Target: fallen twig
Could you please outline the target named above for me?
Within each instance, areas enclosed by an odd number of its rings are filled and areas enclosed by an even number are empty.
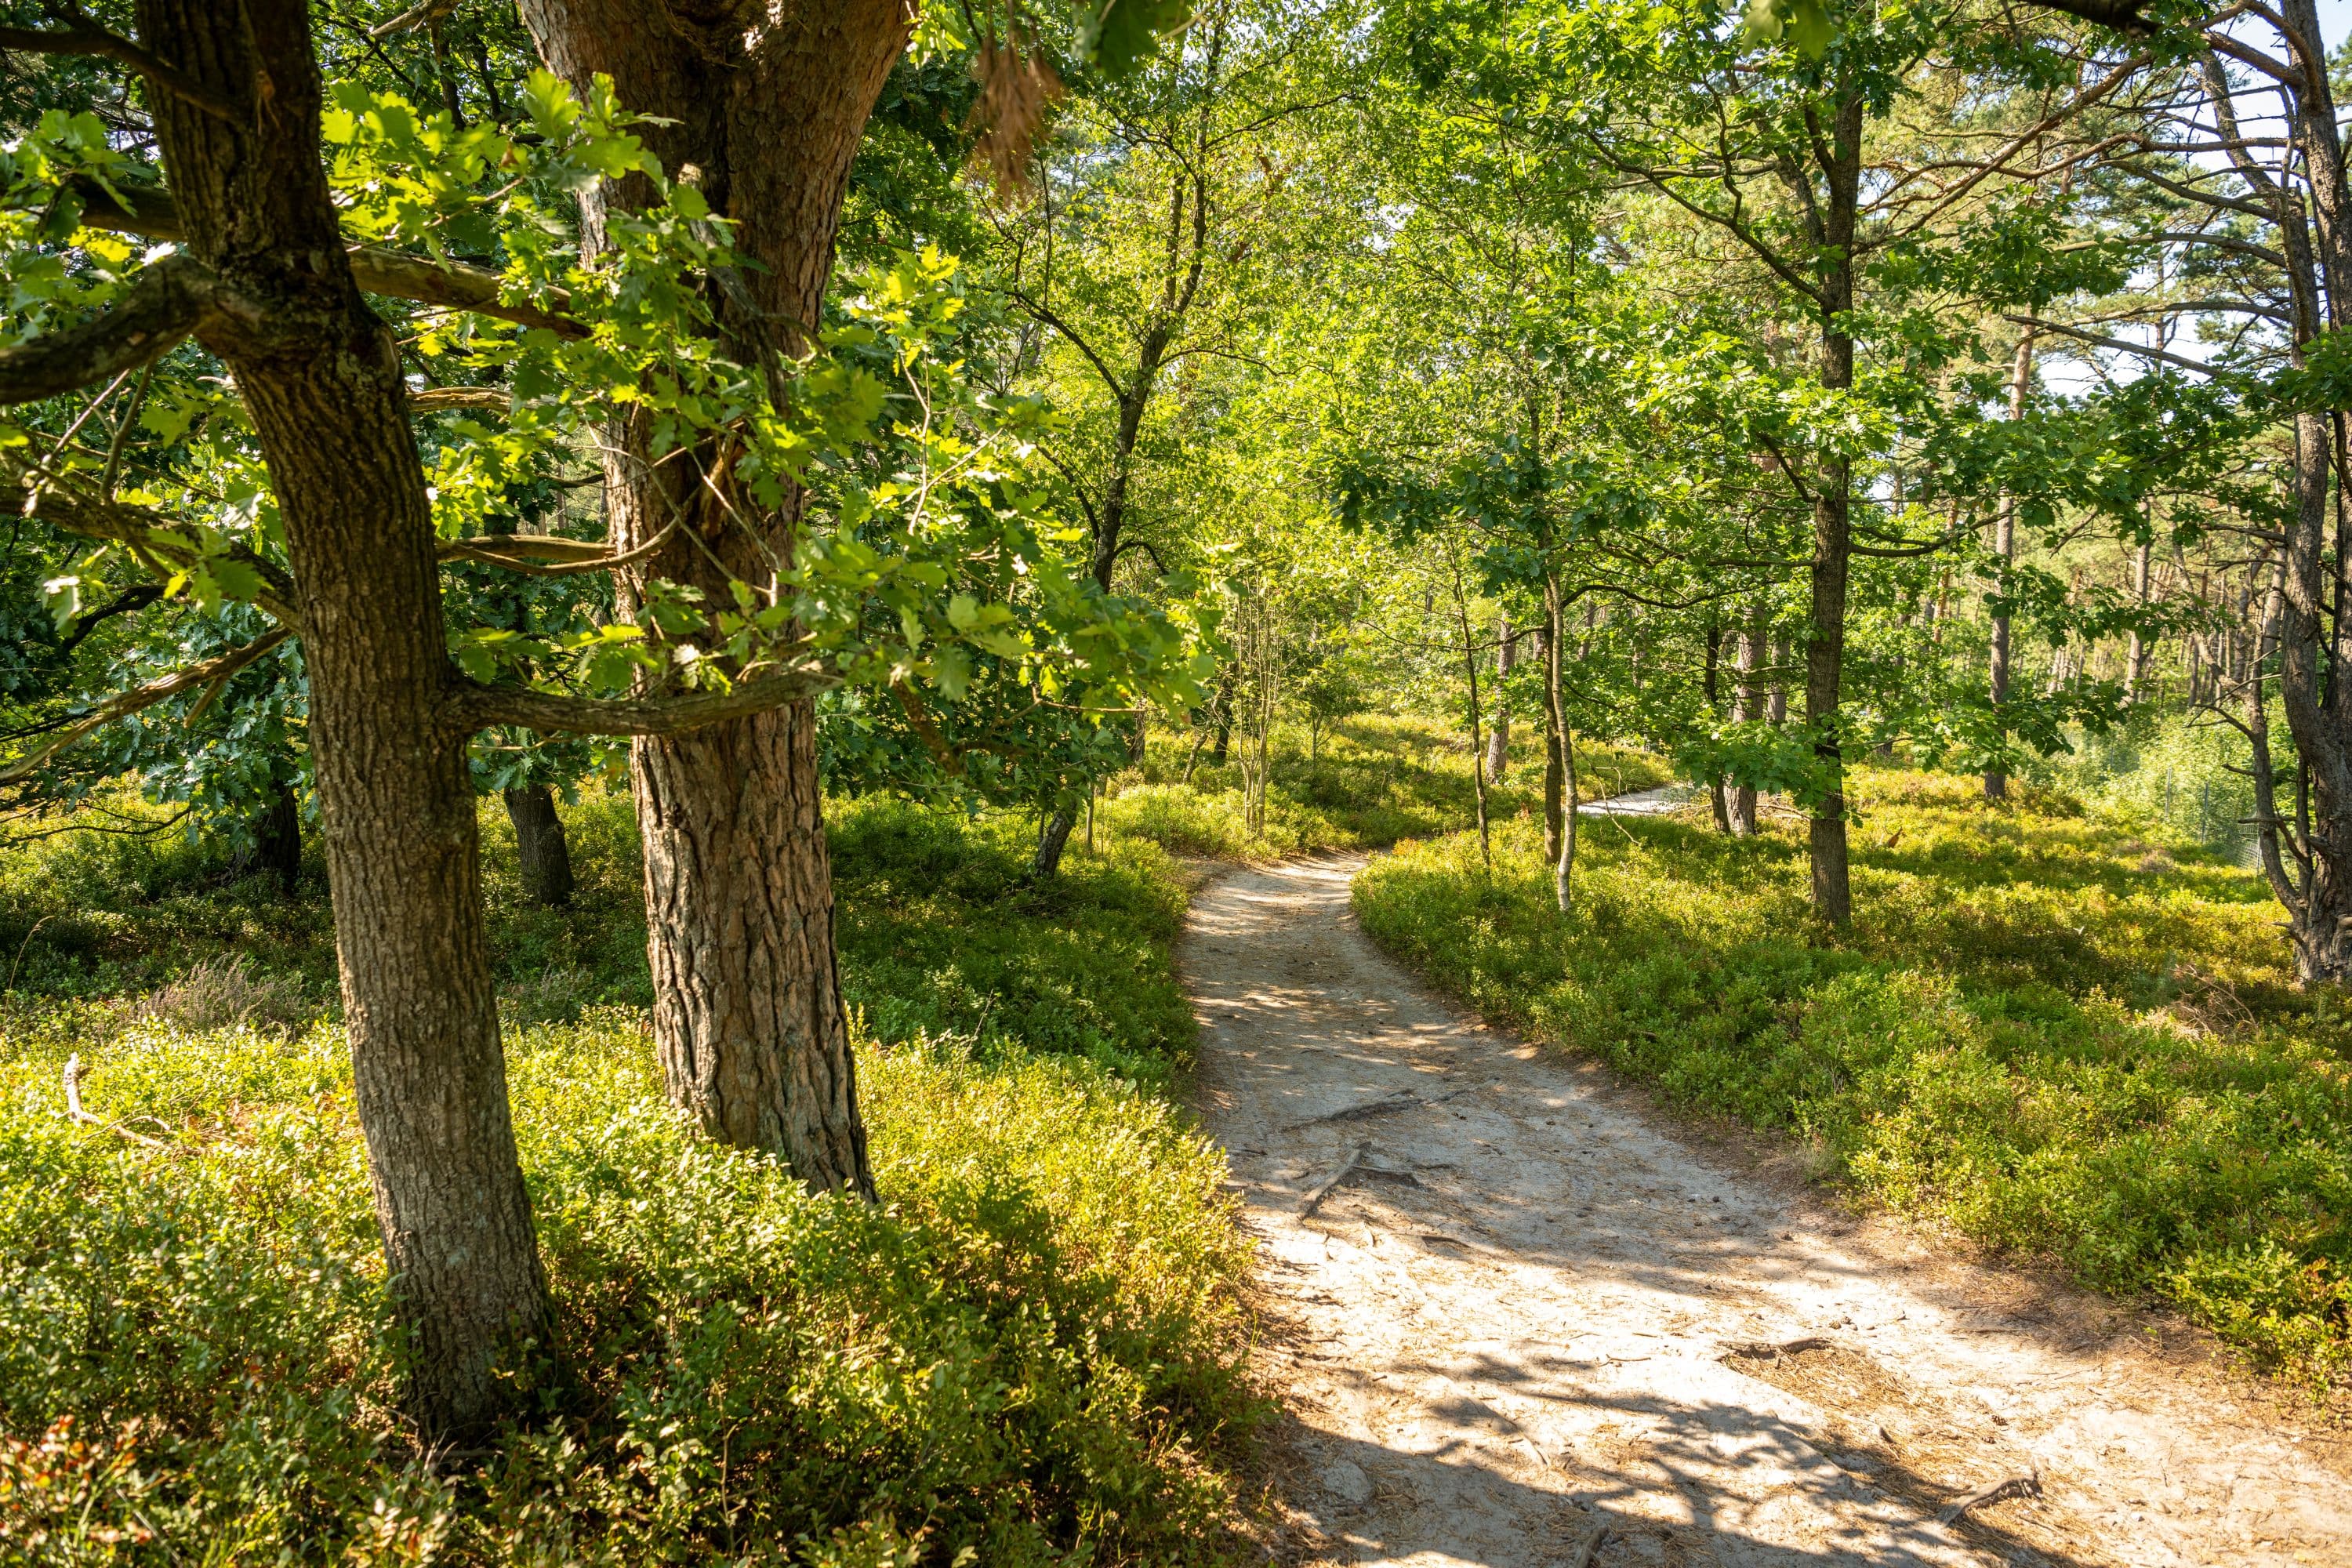
[[[1783,1342],[1727,1342],[1722,1346],[1727,1355],[1747,1359],[1773,1360],[1784,1355],[1790,1355],[1811,1350],[1831,1348],[1832,1341],[1825,1336],[1806,1336]]]
[[[1347,1160],[1336,1173],[1309,1192],[1299,1211],[1301,1218],[1311,1217],[1332,1191],[1341,1184],[1357,1168],[1370,1147],[1369,1143],[1359,1142],[1350,1152]]]
[[[1292,1131],[1317,1125],[1370,1119],[1423,1103],[1412,1089],[1402,1089],[1374,1100],[1360,1102],[1337,1110],[1287,1124],[1280,1131]]]
[[[1937,1512],[1938,1522],[1949,1525],[1971,1510],[1980,1506],[2016,1496],[2041,1496],[2042,1487],[2038,1472],[2029,1472],[2011,1476],[1979,1488],[1948,1505]]]
[[[1414,1089],[1401,1089],[1377,1100],[1361,1102],[1329,1112],[1287,1124],[1279,1131],[1292,1131],[1313,1126],[1368,1119],[1418,1106],[1439,1106],[1475,1091],[1478,1086],[1471,1086],[1426,1100],[1422,1100]]]

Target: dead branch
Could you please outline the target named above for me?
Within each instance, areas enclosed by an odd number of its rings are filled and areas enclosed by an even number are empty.
[[[677,528],[675,521],[644,543],[626,552],[612,552],[601,543],[547,535],[511,535],[445,542],[436,548],[437,558],[443,561],[464,561],[535,575],[559,576],[616,569],[646,560],[666,543]]]
[[[150,1147],[158,1148],[166,1147],[163,1141],[133,1131],[122,1121],[110,1122],[86,1110],[81,1104],[79,1095],[80,1061],[79,1054],[68,1056],[63,1074],[68,1117],[72,1121],[97,1126]]]
[[[1347,1160],[1336,1173],[1311,1190],[1303,1203],[1299,1212],[1301,1218],[1311,1217],[1332,1193],[1355,1172],[1370,1147],[1368,1142],[1360,1142],[1352,1150]]]
[[[1937,1512],[1938,1521],[1948,1525],[1971,1510],[1999,1500],[2019,1496],[2040,1497],[2042,1489],[2038,1472],[2029,1472],[2011,1476],[1979,1488],[1948,1505]]]

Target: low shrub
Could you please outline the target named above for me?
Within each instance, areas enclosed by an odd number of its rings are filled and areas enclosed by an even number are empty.
[[[136,1022],[92,1059],[82,1090],[93,1114],[139,1130],[141,1140],[62,1117],[56,1041],[16,1046],[0,1077],[0,1556],[49,1562],[708,1562],[843,1563],[1063,1561],[1067,1553],[1178,1560],[1203,1552],[1229,1497],[1214,1450],[1246,1416],[1233,1283],[1245,1261],[1222,1193],[1223,1160],[1166,1107],[1080,1061],[865,1042],[863,1085],[883,1206],[807,1195],[773,1161],[708,1144],[667,1104],[637,1016],[600,1007],[509,1038],[517,1127],[556,1304],[563,1358],[534,1415],[464,1467],[415,1454],[388,1403],[397,1363],[341,1031],[324,1024],[298,1037]]]
[[[1376,861],[1356,882],[1355,904],[1368,931],[1456,995],[1555,1042],[1596,1052],[1688,1105],[1817,1140],[1833,1174],[1858,1192],[2020,1254],[2054,1258],[2095,1288],[2168,1300],[2276,1370],[2322,1388],[2352,1379],[2352,1032],[2336,1000],[2295,993],[2266,889],[2207,850],[2175,841],[2154,847],[2131,826],[2047,791],[1994,808],[1969,780],[1864,770],[1855,780],[1864,819],[1853,829],[1855,927],[1832,937],[1811,919],[1801,824],[1733,841],[1699,820],[1618,821],[1583,835],[1575,915],[1561,917],[1528,830],[1506,832],[1490,879],[1467,835],[1418,843]]]

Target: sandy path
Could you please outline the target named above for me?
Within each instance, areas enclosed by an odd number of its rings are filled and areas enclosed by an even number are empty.
[[[2196,1355],[2145,1346],[2145,1321],[2022,1276],[1953,1262],[1916,1234],[1840,1222],[1786,1178],[1679,1134],[1602,1068],[1539,1054],[1432,999],[1360,933],[1347,907],[1353,857],[1231,873],[1197,896],[1181,957],[1204,1026],[1199,1100],[1265,1247],[1265,1276],[1280,1328],[1267,1352],[1299,1418],[1278,1470],[1294,1511],[1286,1555],[1309,1562],[1494,1565],[1871,1563],[2352,1564],[2352,1491],[2340,1446],[2263,1413]],[[2038,1472],[2042,1493],[1986,1503],[1947,1523],[1938,1512],[1980,1484]]]

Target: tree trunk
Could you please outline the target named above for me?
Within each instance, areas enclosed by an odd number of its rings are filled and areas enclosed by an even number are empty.
[[[1542,658],[1544,662],[1545,772],[1543,796],[1545,864],[1556,864],[1561,852],[1565,781],[1562,751],[1564,710],[1559,668],[1562,627],[1556,584],[1548,581]]]
[[[1703,677],[1704,695],[1707,704],[1709,723],[1713,723],[1719,714],[1719,674],[1722,632],[1719,626],[1710,622],[1706,630]],[[1708,781],[1712,813],[1718,830],[1727,836],[1734,832],[1725,777],[1719,771],[1712,771]]]
[[[575,889],[567,837],[550,787],[541,784],[502,791],[504,802],[516,835],[520,879],[528,899],[549,909],[568,907]]]
[[[1736,654],[1737,682],[1732,716],[1735,724],[1752,722],[1760,717],[1764,704],[1763,691],[1758,681],[1758,672],[1764,660],[1763,607],[1760,602],[1749,607],[1746,623],[1739,634]],[[1738,784],[1732,789],[1728,807],[1728,826],[1735,836],[1751,837],[1757,832],[1757,789],[1750,784]]]
[[[268,804],[254,823],[255,844],[253,868],[271,873],[282,897],[291,899],[298,889],[302,855],[301,818],[298,795],[289,784],[274,784]]]
[[[1213,701],[1214,741],[1211,754],[1212,765],[1217,769],[1228,765],[1234,720],[1234,672],[1229,665],[1221,673]]]
[[[1786,723],[1788,693],[1786,672],[1790,666],[1793,655],[1791,639],[1786,633],[1773,637],[1770,645],[1770,662],[1772,668],[1766,713],[1767,721],[1777,728]]]
[[[2135,626],[2129,633],[2124,684],[2124,700],[2128,705],[2140,700],[2147,676],[2148,647],[2140,627]],[[2144,608],[2149,601],[2151,544],[2142,542],[2134,552],[2132,589],[2136,606]]]
[[[1498,618],[1499,645],[1496,657],[1494,713],[1486,754],[1486,776],[1491,783],[1503,782],[1508,767],[1509,710],[1506,681],[1516,662],[1517,645],[1511,635],[1507,613]]]
[[[1989,695],[1998,722],[2000,707],[2006,700],[2011,681],[2011,619],[2005,602],[2016,553],[2015,527],[2016,510],[2014,496],[2004,495],[1996,510],[1994,552],[1998,579],[1997,591],[2005,603],[1992,614],[1989,647]],[[2021,333],[2015,350],[2010,389],[2010,416],[2012,421],[2021,420],[2031,383],[2035,336],[2031,328]],[[1983,776],[1984,798],[1997,801],[2007,798],[2006,773],[1996,766],[1988,768]]]
[[[832,887],[818,791],[812,703],[634,745],[633,776],[645,847],[656,1047],[670,1095],[721,1142],[777,1152],[811,1187],[873,1194],[835,961]],[[765,321],[721,310],[747,360],[764,343],[797,346],[797,323],[819,321],[848,174],[872,106],[908,36],[908,12],[886,0],[828,6],[780,5],[751,33],[725,9],[688,12],[658,0],[523,0],[521,10],[551,68],[583,91],[599,72],[611,75],[623,105],[672,122],[638,128],[669,171],[692,164],[713,211],[734,221],[748,289]],[[751,540],[704,483],[728,484],[711,454],[687,453],[653,468],[653,420],[640,416],[612,433],[604,458],[615,547],[635,548],[679,517],[688,526],[638,570],[697,587],[723,603],[727,577],[766,578],[769,552],[787,550],[804,498],[795,489],[772,516],[741,496],[728,498],[761,525],[765,540]],[[604,213],[646,200],[644,181],[634,178],[594,189],[583,201],[592,237],[601,236]]]
[[[1556,837],[1548,847],[1553,869],[1556,907],[1564,914],[1573,906],[1573,874],[1577,835],[1576,790],[1572,742],[1567,730],[1562,667],[1562,603],[1557,571],[1548,570],[1546,577],[1547,626],[1545,668],[1548,714],[1551,721],[1559,818]]]
[[[1851,922],[1851,906],[1840,707],[1850,553],[1852,464],[1843,456],[1830,456],[1818,464],[1811,584],[1811,633],[1807,653],[1807,722],[1813,734],[1822,792],[1811,823],[1810,856],[1814,911],[1836,927]],[[1864,100],[1849,86],[1837,104],[1827,169],[1828,202],[1824,218],[1820,384],[1826,390],[1842,393],[1853,384],[1853,344],[1843,323],[1853,307],[1854,279],[1853,250],[1859,195]]]
[[[164,163],[185,225],[184,247],[235,288],[249,308],[219,317],[202,340],[231,370],[268,466],[294,574],[310,696],[310,734],[361,1121],[404,1354],[407,1406],[431,1440],[479,1432],[513,1402],[518,1347],[548,1333],[546,1290],[512,1133],[480,893],[475,807],[464,729],[447,716],[454,670],[446,647],[428,499],[410,428],[398,348],[353,284],[319,153],[320,82],[299,0],[138,0],[142,43],[227,101],[252,106],[265,130],[230,122],[162,92],[152,100]]]
[[[1482,866],[1492,872],[1491,837],[1482,731],[1482,704],[1478,675],[1479,665],[1472,624],[1468,616],[1466,593],[1458,559],[1454,563],[1453,587],[1459,631],[1462,637],[1467,691],[1465,712],[1470,739],[1475,822],[1481,849]]]

